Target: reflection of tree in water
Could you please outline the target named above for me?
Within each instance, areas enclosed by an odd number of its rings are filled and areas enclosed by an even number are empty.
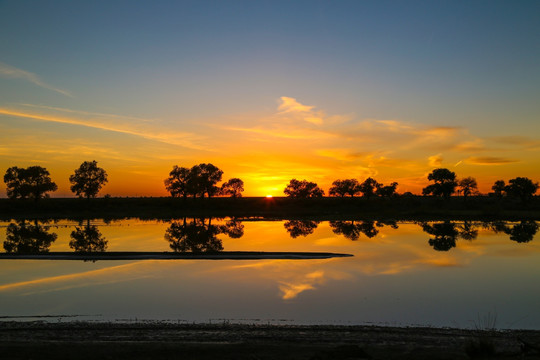
[[[375,227],[381,227],[387,225],[397,229],[397,224],[394,222],[386,222],[364,221],[356,221],[352,220],[350,221],[330,221],[330,226],[335,234],[342,235],[349,239],[354,241],[359,239],[362,233],[369,238],[375,237],[380,231]]]
[[[530,220],[526,220],[510,226],[507,222],[502,221],[498,221],[488,222],[484,223],[484,227],[489,229],[497,233],[504,233],[510,235],[510,239],[519,243],[526,243],[532,241],[539,229],[539,225],[534,221]]]
[[[478,235],[478,231],[473,223],[469,221],[465,221],[457,227],[459,235],[460,238],[466,240],[471,241],[476,239]]]
[[[379,232],[379,231],[375,226],[375,222],[373,221],[363,221],[358,224],[361,234],[362,233],[369,238],[372,238],[376,236]]]
[[[33,224],[23,220],[18,222],[9,224],[6,230],[6,239],[3,244],[4,248],[7,253],[31,254],[40,253],[44,253],[48,252],[51,245],[57,238],[57,233],[48,233],[49,227],[40,225],[36,219]]]
[[[534,221],[522,221],[518,224],[514,225],[508,233],[510,235],[510,239],[519,243],[524,243],[532,241],[537,232],[539,228],[538,224]]]
[[[299,236],[306,236],[312,234],[317,227],[318,227],[319,221],[303,220],[290,220],[283,224],[285,228],[291,237],[295,238]]]
[[[436,251],[447,251],[456,246],[456,240],[461,239],[471,241],[476,239],[478,235],[478,231],[474,223],[465,220],[463,223],[459,224],[449,221],[443,221],[445,222],[433,223],[420,223],[424,231],[433,236],[433,238],[429,239],[429,243]]]
[[[72,240],[70,241],[69,246],[76,252],[84,253],[89,252],[103,252],[106,250],[108,242],[95,225],[90,225],[90,221],[88,219],[84,228],[81,223],[75,230],[71,232],[70,236]]]
[[[379,227],[389,226],[393,229],[397,229],[400,227],[397,225],[397,221],[393,220],[383,220],[381,221],[377,221],[376,226]]]
[[[222,231],[226,234],[231,238],[239,238],[243,236],[244,234],[244,226],[241,221],[238,220],[234,218],[230,220],[229,220],[221,227]]]
[[[459,234],[455,224],[446,220],[445,222],[441,223],[435,223],[431,224],[425,223],[422,224],[423,231],[433,236],[434,237],[429,239],[429,243],[435,250],[440,251],[447,251],[456,246],[456,240]]]
[[[192,219],[189,222],[185,217],[182,221],[173,221],[165,233],[165,238],[170,244],[170,248],[176,252],[217,252],[223,250],[222,240],[216,238],[220,234],[225,234],[232,238],[239,238],[243,236],[244,232],[244,225],[239,221],[235,219],[228,220],[224,225],[213,225],[210,217],[207,222],[205,218]]]
[[[503,221],[498,220],[496,221],[487,221],[482,223],[482,227],[486,229],[490,230],[496,233],[506,233],[508,229],[507,223]]]

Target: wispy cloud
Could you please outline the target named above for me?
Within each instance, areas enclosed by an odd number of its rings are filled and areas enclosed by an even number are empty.
[[[307,122],[312,124],[319,125],[323,124],[325,115],[324,112],[314,110],[314,106],[310,106],[302,104],[294,98],[284,96],[280,98],[280,105],[278,106],[278,110],[280,114],[293,114],[300,117],[303,120]]]
[[[287,112],[310,112],[315,107],[313,106],[304,105],[300,103],[294,98],[283,96],[280,99],[281,102],[278,107],[278,111],[286,113]]]
[[[487,138],[499,145],[508,145],[519,148],[536,151],[540,150],[540,140],[533,138],[525,136],[520,136],[513,135],[509,136],[505,136],[493,137]]]
[[[333,149],[322,149],[316,150],[316,154],[320,156],[326,157],[342,161],[354,161],[359,159],[366,155],[365,153],[355,152],[348,149],[341,149],[339,148]]]
[[[116,119],[121,120],[133,120],[143,122],[150,122],[154,119],[148,119],[137,117],[129,116],[107,113],[91,112],[57,107],[40,105],[24,103],[20,103],[19,105],[28,108],[34,108],[48,110],[56,111],[66,113],[75,114],[79,116],[89,116],[95,118],[102,118],[106,120]]]
[[[109,267],[101,269],[72,274],[53,276],[7,284],[0,286],[0,292],[19,290],[26,290],[25,295],[47,292],[63,290],[80,287],[93,286],[100,284],[104,284],[120,282],[148,277],[149,275],[140,270],[142,263],[138,262],[128,264]]]
[[[478,139],[472,139],[468,141],[460,142],[453,146],[452,150],[463,152],[474,153],[486,151],[487,149],[482,139],[476,138]]]
[[[520,162],[518,161],[520,160],[497,157],[470,157],[464,160],[464,162],[468,164],[479,165],[502,165],[506,164]]]
[[[0,109],[0,115],[22,118],[41,121],[81,126],[130,135],[146,139],[173,145],[177,145],[192,149],[201,150],[207,149],[204,147],[196,144],[192,141],[202,139],[202,137],[195,134],[175,131],[164,127],[160,130],[160,126],[155,123],[151,123],[145,120],[109,114],[85,112],[61,108],[45,107],[40,107],[44,110],[38,112],[25,109],[12,109],[4,107]]]
[[[317,139],[328,138],[329,134],[327,132],[309,129],[306,129],[293,126],[285,126],[276,124],[271,126],[263,127],[258,126],[254,127],[245,127],[223,126],[219,127],[227,130],[257,134],[265,136],[287,139]]]
[[[50,90],[54,91],[61,94],[70,97],[74,97],[71,93],[67,91],[53,86],[44,82],[39,76],[35,74],[9,65],[4,63],[0,62],[0,76],[5,77],[22,79],[32,83],[40,87]]]
[[[428,157],[428,165],[431,167],[437,167],[441,166],[443,159],[442,154],[438,153],[440,154],[433,155]]]

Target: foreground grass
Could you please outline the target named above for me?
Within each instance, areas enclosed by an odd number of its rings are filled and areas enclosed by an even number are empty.
[[[163,197],[157,198],[100,198],[94,199],[60,198],[41,199],[41,201],[0,199],[0,219],[42,218],[68,218],[72,219],[91,218],[109,218],[113,219],[134,217],[153,219],[166,219],[184,217],[255,217],[281,219],[306,218],[323,220],[360,218],[408,220],[473,219],[540,220],[540,198],[536,197],[525,204],[516,199],[499,199],[487,197],[471,197],[465,201],[461,196],[448,199],[414,196],[389,198],[336,198],[332,197],[305,199],[295,199],[280,197],[270,198],[248,197],[235,199],[233,198],[187,199]]]
[[[405,328],[370,326],[289,326],[216,324],[126,323],[93,323],[79,322],[57,323],[31,322],[0,322],[0,343],[3,359],[212,359],[413,359],[461,359],[478,358],[468,352],[469,343],[479,336],[477,330],[417,327]],[[538,358],[540,354],[535,348],[540,341],[540,331],[488,331],[484,338],[493,345],[493,351],[487,358],[505,359]],[[486,358],[484,353],[479,353],[479,358]],[[523,344],[528,344],[529,348],[524,348]]]

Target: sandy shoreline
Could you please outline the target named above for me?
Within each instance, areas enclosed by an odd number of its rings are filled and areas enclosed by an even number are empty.
[[[347,254],[320,252],[275,252],[241,251],[221,251],[219,252],[202,252],[198,253],[192,252],[95,252],[84,253],[66,252],[49,252],[34,254],[0,253],[0,260],[11,260],[15,259],[22,260],[126,260],[258,260],[279,259],[296,260],[319,259],[326,259],[336,257],[352,257],[353,255]]]
[[[521,330],[501,331],[481,331],[443,328],[413,327],[404,328],[373,326],[307,326],[212,324],[174,324],[163,322],[139,323],[112,323],[66,322],[50,323],[38,321],[25,322],[1,321],[0,326],[0,345],[4,359],[68,359],[76,357],[80,359],[102,358],[119,359],[199,359],[221,358],[228,359],[399,359],[465,359],[477,357],[470,350],[482,350],[482,343],[491,344],[493,352],[479,353],[490,358],[515,359],[526,357],[532,359],[540,358],[540,331]]]

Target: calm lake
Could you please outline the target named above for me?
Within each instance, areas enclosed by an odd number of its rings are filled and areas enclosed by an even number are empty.
[[[103,220],[34,222],[0,222],[1,253],[86,252],[261,251],[346,253],[354,257],[293,260],[148,260],[126,261],[38,260],[0,259],[0,315],[2,320],[99,321],[130,321],[163,320],[174,322],[225,322],[267,324],[368,324],[402,326],[412,325],[472,328],[495,324],[500,329],[540,329],[540,242],[537,222],[410,222],[384,223],[369,221],[267,221],[206,218],[165,221],[131,219],[107,222]]]

